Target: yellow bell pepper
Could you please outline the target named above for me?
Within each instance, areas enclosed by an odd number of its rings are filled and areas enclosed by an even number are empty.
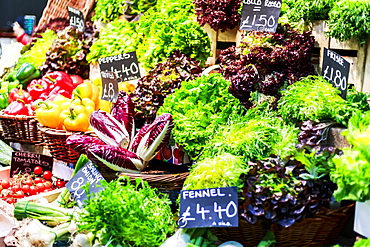
[[[89,130],[90,128],[89,116],[83,111],[83,107],[75,106],[77,107],[71,107],[67,110],[63,110],[60,114],[60,119],[63,123],[64,127],[65,130],[70,131],[78,131],[85,132]]]
[[[46,102],[42,101],[38,103],[39,109],[38,107],[35,111],[35,116],[39,123],[43,125],[44,126],[57,129],[61,129],[61,121],[59,117],[61,112],[62,112],[62,108],[58,105],[52,102]]]
[[[99,108],[100,110],[110,113],[112,108],[113,104],[112,102],[100,99]]]
[[[73,95],[74,93],[75,97],[82,98],[90,98],[95,104],[96,106],[99,102],[99,89],[97,85],[89,81],[90,80],[85,80],[82,84],[78,85],[73,91]]]
[[[95,104],[92,99],[86,98],[75,98],[71,103],[71,107],[80,106],[78,105],[84,106],[89,114],[91,114],[94,110],[95,112]]]
[[[125,81],[126,82],[123,82],[119,83],[118,87],[119,91],[124,91],[128,93],[134,92],[135,88],[135,85]]]
[[[58,105],[64,110],[69,108],[72,101],[71,99],[66,97],[62,95],[58,95],[51,101],[49,102],[51,102]]]

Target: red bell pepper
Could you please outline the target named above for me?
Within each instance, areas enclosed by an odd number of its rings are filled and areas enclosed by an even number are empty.
[[[10,115],[23,115],[30,116],[30,112],[29,111],[28,106],[23,100],[19,99],[17,99],[11,103],[4,109],[4,113]]]
[[[30,95],[27,90],[22,89],[22,86],[18,87],[20,88],[14,88],[10,90],[8,100],[9,98],[9,103],[11,103],[19,99],[23,101],[27,104],[31,101]]]
[[[72,92],[74,88],[73,81],[69,74],[66,73],[62,71],[55,71],[47,73],[43,76],[43,79],[49,81],[49,82],[51,85],[50,89],[51,88],[52,90],[54,87],[58,87],[67,91],[68,92]]]
[[[62,87],[55,86],[48,95],[47,99],[45,100],[53,100],[57,95],[61,95],[67,98],[72,98],[72,92],[70,92],[66,90],[61,88]]]
[[[35,79],[31,81],[27,87],[27,89],[33,101],[37,99],[39,99],[42,94],[49,94],[49,82],[45,80],[41,79]]]

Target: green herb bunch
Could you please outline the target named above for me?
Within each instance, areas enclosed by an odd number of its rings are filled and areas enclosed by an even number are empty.
[[[192,159],[196,159],[212,138],[216,134],[220,127],[226,125],[230,119],[232,119],[239,115],[243,115],[246,110],[240,103],[240,101],[230,94],[228,90],[230,82],[223,78],[222,74],[214,73],[206,76],[199,77],[194,80],[184,81],[179,89],[175,89],[174,93],[166,97],[162,106],[158,111],[158,115],[165,113],[171,113],[173,117],[174,127],[171,133],[175,141],[180,145],[184,147],[184,149]]]
[[[202,152],[201,158],[210,157],[225,152],[243,157],[245,162],[254,161],[261,159],[266,158],[271,154],[287,156],[293,153],[297,142],[298,128],[284,123],[281,119],[273,117],[258,117],[250,118],[250,115],[233,121],[232,123],[225,126],[215,135]]]
[[[279,114],[285,121],[295,123],[308,120],[319,122],[325,120],[331,120],[346,126],[355,108],[345,100],[339,96],[339,91],[328,82],[320,76],[308,76],[301,79],[288,87],[286,91],[282,91],[282,96],[278,102],[278,110]]]
[[[338,188],[334,192],[335,199],[339,201],[344,200],[353,200],[363,202],[370,199],[370,187],[369,189],[370,178],[370,111],[364,113],[357,111],[351,118],[349,122],[348,129],[342,132],[348,141],[353,146],[350,148],[343,148],[343,154],[335,156],[332,160],[332,168],[330,174],[332,180],[337,184]]]
[[[159,194],[157,190],[150,187],[147,182],[139,178],[133,183],[126,177],[121,177],[108,183],[104,183],[105,189],[96,194],[93,198],[89,198],[88,202],[80,216],[76,220],[80,232],[92,232],[97,239],[105,246],[122,246],[149,247],[158,246],[165,241],[168,235],[174,233],[174,221],[170,206],[171,203],[166,194]]]
[[[239,186],[241,181],[239,178],[241,174],[248,171],[247,166],[242,157],[226,153],[222,153],[212,157],[200,160],[192,167],[190,172],[184,183],[183,189],[187,190],[203,189],[212,188]]]
[[[360,45],[364,45],[366,41],[370,36],[370,2],[367,0],[342,0],[335,4],[329,13],[329,18],[328,27],[329,31],[327,32],[328,36],[338,39],[339,41],[343,41],[355,38],[360,42]]]
[[[93,17],[92,16],[92,20],[96,21],[100,21],[104,23],[109,23],[107,22],[113,21],[119,18],[119,16],[123,15],[127,6],[126,1],[122,0],[96,0],[96,4],[94,9],[95,13]]]

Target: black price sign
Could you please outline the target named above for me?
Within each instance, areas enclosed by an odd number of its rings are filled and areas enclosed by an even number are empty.
[[[142,76],[140,76],[140,71],[137,59],[136,52],[128,52],[130,53],[126,53],[118,55],[101,58],[98,59],[101,71],[110,71],[115,73],[118,83],[122,82],[127,81],[138,79]]]
[[[11,177],[15,174],[22,173],[30,173],[30,174],[35,170],[33,169],[37,166],[41,166],[43,171],[49,170],[47,171],[52,171],[54,159],[52,157],[35,153],[29,152],[15,151],[17,152],[12,152],[10,175]]]
[[[243,0],[242,17],[241,25],[240,26],[240,30],[245,30],[250,31],[254,30],[258,31],[275,32],[277,27],[279,18],[282,1],[280,0],[273,1],[267,0]]]
[[[81,11],[72,7],[68,6],[67,5],[67,9],[69,14],[70,23],[70,26],[76,27],[77,30],[84,33],[85,27],[84,17]]]
[[[66,185],[67,188],[76,202],[81,209],[87,199],[86,191],[85,188],[87,183],[89,183],[89,188],[88,190],[90,195],[93,196],[93,194],[98,192],[104,190],[104,187],[100,186],[100,181],[105,179],[103,177],[93,164],[90,161],[82,167],[71,179]]]
[[[348,83],[347,81],[350,67],[350,63],[344,59],[338,54],[330,49],[324,48],[323,62],[322,69],[322,76],[337,88],[340,90],[340,95],[344,100],[346,97]]]
[[[217,227],[234,227],[238,226],[238,210],[237,187],[227,187],[223,188],[217,188],[194,190],[181,190],[180,207],[180,217],[178,221],[178,227],[183,228]]]
[[[117,101],[118,97],[118,84],[115,73],[114,72],[106,71],[101,71],[102,83],[102,90],[103,90],[101,99],[115,103]]]

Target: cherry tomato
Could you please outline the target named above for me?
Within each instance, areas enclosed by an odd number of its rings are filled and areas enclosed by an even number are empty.
[[[24,193],[30,193],[30,185],[25,184],[25,185],[22,186],[21,189]]]
[[[11,185],[11,183],[7,180],[2,180],[1,185],[4,189],[8,189]]]
[[[66,183],[66,182],[60,179],[59,178],[56,182],[56,186],[59,187],[64,187]]]
[[[45,187],[45,189],[50,189],[52,187],[52,183],[50,181],[46,181],[43,183]]]
[[[0,192],[0,196],[4,198],[7,197],[9,197],[7,196],[12,193],[11,192],[9,189],[4,189]]]
[[[43,178],[47,180],[51,180],[53,175],[52,172],[47,170],[48,171],[44,171],[43,176]]]
[[[16,184],[12,186],[11,189],[12,192],[15,193],[21,190],[21,186],[18,184]]]
[[[24,185],[29,185],[29,186],[33,185],[33,181],[32,178],[28,178],[24,181],[23,182]]]
[[[17,191],[14,195],[13,194],[14,198],[19,198],[17,199],[24,198],[25,197],[25,193],[24,192],[20,190],[21,191]]]
[[[43,183],[37,183],[36,186],[39,193],[43,192],[45,189],[45,187]]]
[[[43,179],[41,177],[37,177],[34,179],[34,183],[36,184],[43,183]]]
[[[13,198],[9,198],[5,201],[8,201],[6,202],[10,204],[14,204],[18,201],[17,200]]]
[[[38,193],[38,189],[35,185],[31,185],[30,187],[30,191],[29,194],[32,195],[36,195]]]
[[[34,169],[34,173],[37,175],[39,175],[43,173],[43,171],[42,167],[38,166],[37,165]]]

